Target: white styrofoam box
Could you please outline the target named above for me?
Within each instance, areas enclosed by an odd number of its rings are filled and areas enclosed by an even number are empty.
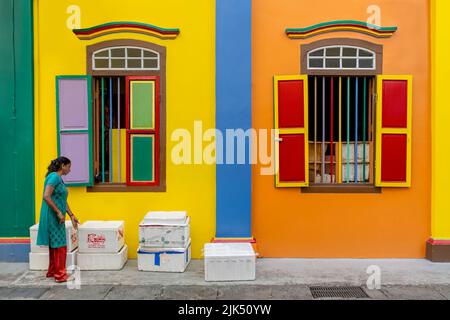
[[[47,252],[41,253],[43,252],[30,252],[29,255],[29,269],[32,270],[48,270],[49,264],[49,253]],[[69,252],[67,253],[66,264],[66,268],[68,268],[77,264],[77,258],[78,250],[73,250],[75,251]]]
[[[354,182],[355,178],[355,166],[354,164],[350,164],[348,172],[348,177],[350,181],[350,182]],[[359,163],[358,168],[358,182],[363,182],[363,165]],[[346,182],[347,176],[347,165],[343,164],[342,167],[342,178],[343,182]],[[365,181],[368,181],[369,179],[370,170],[370,166],[366,164],[365,173]]]
[[[127,261],[128,251],[127,245],[124,245],[120,251],[116,253],[78,253],[77,259],[80,270],[121,270],[124,266]]]
[[[205,277],[205,281],[244,281],[255,280],[256,276],[256,255],[251,244],[247,243],[206,243],[204,249]]]
[[[68,220],[65,222],[66,228],[66,234],[67,252],[71,252],[78,248],[78,237],[77,230],[73,229],[72,222]],[[34,224],[30,229],[30,236],[31,252],[38,253],[48,253],[48,246],[36,246],[38,232],[39,224]]]
[[[125,243],[124,238],[124,221],[88,221],[78,227],[79,247],[79,253],[117,253],[121,250]]]
[[[184,272],[188,265],[191,259],[191,244],[189,240],[188,246],[184,248],[139,248],[137,253],[138,267],[138,271],[166,272]]]
[[[143,220],[139,226],[139,243],[141,247],[160,248],[182,248],[186,247],[189,241],[190,237],[190,226],[189,224],[190,220],[188,216],[186,220],[183,224],[175,225],[159,225],[149,224],[144,221]]]
[[[148,225],[182,225],[186,223],[187,215],[186,211],[149,211],[144,218],[144,223]]]
[[[322,181],[322,178],[320,174],[317,174],[316,177],[315,183],[331,183],[336,181],[336,177],[335,175],[325,174],[324,177],[324,181]]]
[[[365,143],[358,143],[358,161],[362,161],[364,156],[364,147],[365,149],[365,161],[368,162],[370,161],[370,145],[369,143],[363,144]],[[354,161],[354,152],[355,143],[350,143],[349,146],[349,161]],[[343,162],[347,161],[347,143],[343,143],[342,146],[342,160]]]

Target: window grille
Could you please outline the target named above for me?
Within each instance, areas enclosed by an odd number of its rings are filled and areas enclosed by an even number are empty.
[[[92,64],[94,70],[160,70],[160,58],[159,53],[151,50],[137,47],[109,47],[111,48],[102,49],[95,52],[92,56]]]
[[[325,47],[319,48],[309,52],[307,57],[308,61],[308,69],[315,70],[376,70],[376,54],[370,50],[352,46],[329,46]]]

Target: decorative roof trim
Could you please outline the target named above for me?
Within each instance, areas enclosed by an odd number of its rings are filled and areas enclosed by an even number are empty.
[[[122,33],[135,33],[142,34],[159,38],[165,40],[169,40],[177,38],[181,31],[177,28],[170,28],[172,29],[163,28],[148,24],[135,22],[111,22],[92,27],[80,29],[74,29],[73,32],[80,40],[89,40],[111,34]]]
[[[334,32],[340,32],[344,31],[351,32],[357,32],[365,34],[373,37],[380,38],[390,38],[397,31],[398,27],[382,27],[374,25],[364,22],[352,20],[336,20],[338,21],[333,21],[321,23],[304,28],[287,28],[285,31],[287,36],[291,39],[304,39],[316,36],[320,34]]]

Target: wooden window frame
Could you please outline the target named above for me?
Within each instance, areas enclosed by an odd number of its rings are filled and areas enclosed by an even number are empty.
[[[162,46],[144,41],[129,39],[121,39],[119,40],[110,40],[87,46],[86,63],[87,71],[87,75],[100,77],[117,76],[154,76],[159,77],[159,87],[160,91],[159,108],[159,126],[160,130],[159,141],[159,185],[155,186],[129,186],[120,183],[104,184],[96,184],[91,187],[87,187],[87,192],[166,192],[166,55],[166,48]],[[93,69],[93,55],[96,51],[112,47],[131,47],[138,47],[151,50],[159,53],[160,59],[160,70],[97,70]],[[95,90],[94,84],[92,84],[91,93]]]
[[[371,165],[370,173],[371,181],[366,183],[317,183],[311,182],[308,186],[301,189],[301,193],[380,193],[382,189],[374,185],[375,180],[374,176],[375,172],[375,149],[376,144],[375,142],[376,136],[375,132],[376,128],[376,123],[375,119],[376,113],[376,84],[377,82],[376,77],[368,76],[372,78],[372,86],[370,86],[370,81],[367,90],[372,93],[372,105],[375,106],[372,110],[371,118],[372,134],[373,141],[370,148],[370,167]],[[342,173],[341,169],[338,169],[339,163],[338,157],[342,157],[342,149],[339,145],[336,150],[336,161],[335,166],[337,171],[336,174],[336,180],[341,180],[340,175]],[[345,77],[340,76],[332,77],[333,78],[343,79],[339,81],[339,92],[340,90],[339,98],[341,101],[341,92],[342,94],[341,85]],[[335,108],[340,109],[340,105]],[[324,76],[316,76],[319,77],[326,77]],[[329,78],[331,76],[325,76]],[[308,108],[309,106],[309,100],[308,102]],[[338,121],[341,121],[340,117]],[[311,162],[309,166],[312,166]]]
[[[116,47],[109,47],[97,50],[92,53],[92,68],[97,71],[113,70],[128,71],[156,71],[160,70],[160,56],[159,52],[145,48],[141,47],[129,46],[118,46]],[[115,68],[111,67],[111,60],[124,60],[126,65],[130,60],[139,60],[142,64],[142,68],[130,68],[126,66],[122,68]],[[128,57],[128,49],[137,49],[153,53],[157,55],[156,57],[144,57],[144,52],[141,52],[141,57]],[[95,67],[95,60],[99,59],[108,61],[109,67],[107,68],[99,68]],[[110,51],[115,49],[125,49],[125,57],[113,57]],[[157,60],[157,68],[144,68],[144,60]],[[99,56],[96,57],[95,55],[102,52],[108,52],[108,56],[105,57]]]
[[[159,158],[154,158],[156,165],[154,168],[154,181],[148,182],[138,182],[132,180],[132,139],[137,136],[154,136],[154,154],[159,154],[159,139],[160,134],[159,117],[159,77],[133,76],[129,76],[125,78],[126,92],[126,119],[128,127],[127,128],[126,138],[127,148],[127,159],[126,164],[127,168],[126,172],[127,172],[126,180],[127,186],[159,186]],[[131,112],[131,99],[132,91],[131,86],[132,82],[138,82],[140,81],[148,81],[154,83],[154,88],[155,98],[154,103],[155,107],[153,128],[137,129],[132,127]]]
[[[375,76],[382,75],[383,71],[383,46],[366,41],[357,39],[343,38],[336,38],[332,39],[326,39],[317,41],[307,44],[301,45],[301,55],[300,74],[311,76],[339,76],[343,77],[366,76]],[[330,47],[333,46],[350,46],[368,50],[375,53],[375,64],[376,68],[374,70],[366,69],[359,70],[343,69],[325,69],[321,70],[308,68],[308,53],[317,49],[324,47]],[[371,184],[357,184],[335,185],[331,184],[321,185],[313,185],[300,188],[301,193],[310,194],[337,194],[364,193],[375,194],[382,193],[382,188]],[[374,81],[374,89],[377,93],[377,81]],[[373,142],[376,146],[376,127]],[[374,147],[373,159],[376,160],[376,151]],[[374,117],[372,125],[376,126],[376,120]],[[375,100],[375,112],[377,109],[377,103]]]
[[[332,75],[337,76],[375,76],[383,74],[383,46],[362,40],[342,38],[337,38],[335,39],[329,39],[321,40],[308,44],[301,45],[301,74],[321,76],[328,76]],[[359,70],[345,69],[308,69],[308,53],[317,49],[324,47],[332,47],[334,46],[345,46],[356,47],[370,51],[375,52],[375,69],[363,69]]]
[[[321,47],[310,51],[309,50],[307,59],[308,65],[308,70],[316,70],[349,71],[362,70],[367,71],[371,71],[376,70],[377,61],[376,60],[376,53],[368,49],[354,46],[344,45],[336,45],[332,46]],[[345,59],[355,61],[357,66],[354,68],[347,68],[342,65]],[[373,67],[369,68],[364,68],[360,67],[360,60],[365,60],[373,62]],[[339,67],[327,67],[326,62],[331,59],[339,60]],[[311,67],[311,59],[317,59],[322,60],[322,67]],[[346,49],[352,49],[356,50],[356,56],[345,56],[343,52]],[[339,56],[331,56],[327,55],[328,49],[339,49]],[[371,56],[361,56],[360,53],[361,50],[368,52],[372,54]],[[322,51],[325,53],[321,56],[311,55],[313,53],[318,51]]]

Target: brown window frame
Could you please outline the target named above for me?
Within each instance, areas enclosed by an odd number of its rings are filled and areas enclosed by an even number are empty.
[[[319,76],[323,75],[348,76],[375,76],[383,73],[383,46],[366,41],[357,39],[336,38],[334,39],[329,39],[321,40],[308,44],[301,45],[301,74],[314,75]],[[326,69],[322,70],[312,69],[308,69],[308,53],[314,50],[329,46],[347,46],[345,45],[357,47],[375,52],[376,66],[375,70],[332,70]]]
[[[102,184],[97,184],[91,187],[87,187],[87,192],[166,192],[166,55],[166,48],[162,46],[149,42],[131,39],[122,39],[118,40],[111,40],[105,41],[88,46],[86,50],[86,60],[87,74],[94,77],[106,76],[158,76],[160,80],[160,139],[159,164],[160,184],[157,186],[129,186],[120,183]],[[139,47],[152,50],[158,52],[160,59],[159,70],[94,70],[92,64],[94,52],[111,47],[119,47],[121,46],[130,46]],[[90,90],[95,91],[94,84]]]
[[[375,76],[383,74],[383,45],[375,44],[364,40],[345,38],[334,38],[330,39],[319,40],[308,44],[304,44],[300,46],[301,55],[300,74],[311,76],[339,76],[343,77],[354,76]],[[329,46],[347,46],[345,45],[367,49],[375,53],[376,67],[374,70],[332,70],[326,69],[322,70],[312,69],[308,69],[308,53],[314,50]],[[344,185],[322,184],[313,184],[307,187],[301,188],[301,193],[345,193],[381,193],[383,189],[371,184],[350,184]],[[376,91],[376,80],[375,82],[375,93]],[[374,101],[375,107],[376,109],[376,101]],[[374,136],[374,146],[376,142]],[[375,126],[375,119],[373,123]]]

